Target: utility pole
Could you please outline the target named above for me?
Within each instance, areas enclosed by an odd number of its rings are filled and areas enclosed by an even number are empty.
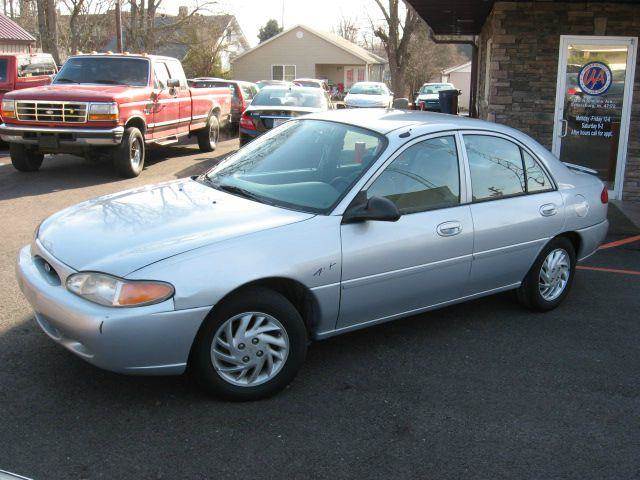
[[[115,3],[116,27],[116,31],[117,49],[118,53],[123,53],[123,46],[122,29],[121,6],[121,0],[116,0]]]

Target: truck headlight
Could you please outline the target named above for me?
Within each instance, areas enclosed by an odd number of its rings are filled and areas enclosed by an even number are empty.
[[[133,307],[149,305],[162,302],[174,296],[174,286],[164,282],[131,280],[123,279],[109,275],[95,272],[81,272],[69,276],[66,282],[67,290],[89,301],[110,307]]]
[[[88,119],[91,121],[117,121],[119,114],[118,108],[118,104],[114,102],[109,103],[93,103],[89,104]]]
[[[1,114],[3,118],[15,118],[16,114],[15,113],[15,100],[11,99],[3,99],[2,102],[1,110]]]

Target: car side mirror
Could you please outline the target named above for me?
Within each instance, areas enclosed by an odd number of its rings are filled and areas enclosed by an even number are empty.
[[[365,201],[367,202],[358,201],[360,195],[358,195],[344,213],[342,223],[354,223],[366,221],[381,221],[394,222],[398,220],[401,216],[400,212],[395,204],[387,198],[374,196]]]
[[[347,106],[343,103],[336,103],[335,106],[336,109],[345,109],[346,107]]]

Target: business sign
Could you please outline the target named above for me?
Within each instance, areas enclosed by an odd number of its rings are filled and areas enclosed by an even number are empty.
[[[609,88],[612,82],[612,72],[608,65],[602,62],[590,62],[582,67],[578,75],[578,82],[580,87],[583,92],[589,95],[596,96],[604,94]]]

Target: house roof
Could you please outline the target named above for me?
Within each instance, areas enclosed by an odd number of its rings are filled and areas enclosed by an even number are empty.
[[[467,70],[470,72],[472,62],[470,61],[460,65],[452,67],[442,70],[442,73],[446,75],[454,72],[458,72]]]
[[[337,35],[330,33],[318,31],[306,25],[298,24],[261,43],[255,47],[244,52],[233,60],[236,60],[251,52],[255,51],[296,29],[300,29],[305,30],[332,44],[369,64],[385,64],[388,62],[383,58],[374,54],[359,46]]]
[[[15,41],[23,43],[32,43],[36,41],[34,37],[12,20],[1,14],[0,15],[0,40],[9,41]]]

